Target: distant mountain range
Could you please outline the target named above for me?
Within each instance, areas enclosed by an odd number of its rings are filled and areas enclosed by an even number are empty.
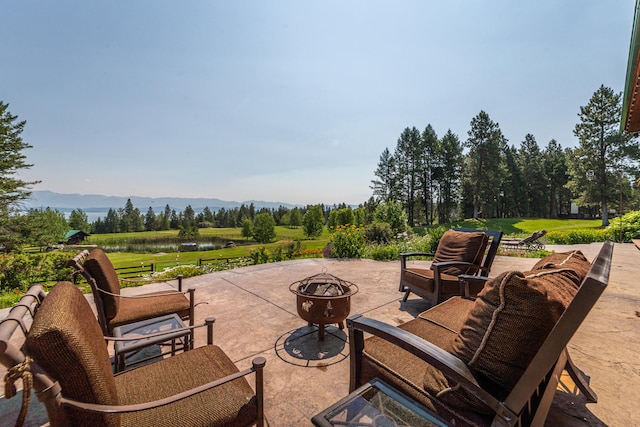
[[[151,206],[156,214],[162,212],[167,204],[173,209],[179,212],[183,210],[188,206],[192,207],[196,213],[201,212],[206,206],[212,211],[239,207],[243,204],[249,206],[252,202],[255,208],[276,208],[283,206],[291,209],[297,205],[279,202],[272,202],[252,200],[240,202],[232,201],[226,201],[214,198],[194,198],[164,197],[156,198],[136,196],[125,197],[90,194],[86,195],[76,194],[65,194],[48,191],[33,191],[30,199],[24,203],[26,208],[47,208],[56,209],[62,212],[70,212],[75,209],[82,209],[84,213],[105,214],[110,209],[118,209],[124,207],[128,199],[144,214]]]

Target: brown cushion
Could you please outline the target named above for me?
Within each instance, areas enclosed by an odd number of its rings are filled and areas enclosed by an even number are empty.
[[[60,282],[54,286],[44,300],[36,314],[26,340],[27,352],[47,373],[60,382],[65,397],[85,402],[103,404],[118,404],[118,398],[113,378],[109,357],[102,332],[86,299],[72,283]],[[119,426],[119,415],[101,415],[67,409],[73,425]]]
[[[119,374],[115,378],[116,385],[121,404],[134,404],[161,399],[221,378],[239,371],[233,363],[218,346],[208,345],[172,357]],[[172,426],[248,426],[256,416],[256,403],[253,390],[245,378],[241,378],[173,404],[151,410],[125,414],[122,415],[122,426],[157,426],[161,425]]]
[[[458,261],[471,263],[479,265],[482,261],[489,237],[484,232],[461,232],[452,230],[448,230],[442,235],[434,256],[433,263],[453,261]],[[468,267],[460,267],[452,266],[441,270],[441,273],[445,273],[450,275],[471,274],[475,274],[478,268]]]
[[[512,389],[575,294],[580,284],[580,278],[573,269],[550,269],[526,273],[512,271],[506,272],[489,281],[476,299],[462,327],[453,344],[452,353],[465,362],[473,372],[482,375],[508,392]]]
[[[464,389],[456,386],[454,382],[449,380],[441,371],[431,365],[426,365],[423,377],[423,386],[426,391],[451,407],[471,409],[480,414],[492,414],[492,410]],[[456,334],[463,326],[469,312],[474,304],[472,299],[463,298],[458,296],[449,299],[421,313],[419,318],[440,326]],[[448,342],[441,343],[443,350],[453,353],[453,345],[455,337]],[[482,386],[495,389],[496,387],[486,382]],[[500,394],[500,390],[495,390],[496,394]]]
[[[108,326],[109,331],[112,331],[114,327],[143,320],[149,319],[175,313],[182,318],[189,316],[190,301],[184,294],[170,290],[151,293],[144,294],[134,298],[121,297],[119,303],[119,310],[115,317],[112,318]]]
[[[432,322],[457,334],[459,332],[463,325],[468,313],[474,304],[474,300],[458,296],[449,299],[419,314],[419,318]]]
[[[118,276],[111,262],[105,253],[101,249],[97,248],[92,250],[83,265],[88,274],[95,279],[97,287],[104,291],[117,295],[120,295],[120,285]],[[119,298],[101,292],[101,298],[103,302],[104,310],[107,321],[110,321],[118,313],[119,307]]]
[[[591,267],[591,263],[586,258],[581,251],[577,250],[576,251],[557,253],[553,253],[543,258],[533,266],[532,270],[567,268],[574,269],[578,274],[581,281],[585,278]]]
[[[377,377],[391,386],[418,401],[453,425],[459,426],[478,425],[489,425],[490,421],[484,415],[472,410],[467,406],[460,404],[460,399],[447,401],[436,397],[436,393],[431,393],[432,389],[423,386],[423,375],[430,365],[416,356],[383,339],[374,336],[369,338],[365,341],[365,349],[362,361],[362,370],[360,379],[362,383]],[[417,318],[398,327],[422,338],[443,349],[448,349],[456,334],[432,322]],[[457,407],[451,404],[458,402]]]

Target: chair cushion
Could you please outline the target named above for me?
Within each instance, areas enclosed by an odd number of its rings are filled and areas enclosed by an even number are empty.
[[[569,268],[575,270],[578,274],[581,281],[585,278],[591,267],[591,263],[586,258],[581,251],[577,250],[576,251],[557,253],[553,253],[543,258],[532,267],[532,270],[548,269]]]
[[[454,397],[448,401],[438,398],[433,388],[425,387],[423,383],[424,372],[432,366],[416,356],[381,338],[374,336],[366,339],[362,362],[362,368],[360,383],[364,383],[374,378],[378,378],[405,394],[413,398],[455,426],[467,426],[490,425],[490,420],[485,415],[472,410]],[[422,338],[443,349],[450,349],[455,333],[432,322],[418,318],[398,326],[402,329]]]
[[[439,242],[434,256],[433,263],[453,261],[458,261],[471,263],[479,265],[482,261],[488,241],[487,235],[482,232],[464,232],[449,230],[444,233]],[[478,268],[468,267],[460,267],[452,266],[441,270],[442,273],[456,276],[462,274],[475,274]]]
[[[120,295],[120,286],[119,279],[113,265],[105,253],[101,249],[97,248],[92,250],[83,265],[84,268],[90,276],[94,278],[96,282],[96,286],[102,290],[116,295]],[[119,309],[119,298],[101,292],[101,298],[103,302],[105,316],[108,322],[115,317]]]
[[[119,374],[114,378],[121,404],[135,404],[164,398],[226,376],[238,372],[237,368],[218,346],[208,345],[172,357]],[[174,426],[248,426],[256,417],[257,412],[254,392],[244,377],[175,403],[145,411],[122,414],[122,426],[157,426],[161,425]]]
[[[418,315],[419,318],[429,321],[449,330],[456,334],[458,333],[464,324],[468,313],[474,304],[474,300],[456,296],[434,306]],[[427,336],[422,338],[428,339]]]
[[[65,397],[84,402],[103,404],[118,404],[118,398],[108,353],[101,329],[90,306],[83,295],[71,282],[60,282],[54,286],[44,300],[36,314],[26,340],[26,346],[28,353],[50,376],[59,381]],[[120,417],[116,414],[102,415],[67,409],[73,425],[118,426]]]
[[[460,331],[453,342],[452,353],[466,363],[473,372],[481,375],[509,392],[520,378],[543,342],[576,293],[582,280],[574,269],[563,268],[526,272],[508,271],[487,282],[486,286],[478,295]]]
[[[423,377],[423,388],[431,395],[435,396],[441,401],[455,408],[471,408],[476,412],[482,414],[492,414],[492,410],[464,389],[457,387],[454,382],[449,380],[441,371],[431,365],[427,365]],[[451,331],[456,334],[463,326],[469,312],[474,304],[474,300],[458,296],[449,299],[421,313],[419,318],[438,325]],[[443,350],[453,353],[453,338],[449,343],[444,343]],[[496,394],[502,394],[493,384],[486,382],[482,384],[485,388],[493,388]],[[423,338],[429,340],[428,336]]]
[[[119,309],[116,315],[111,320],[108,325],[109,332],[118,326],[165,315],[175,313],[182,318],[189,316],[190,300],[183,294],[170,290],[157,292],[144,294],[134,298],[128,297],[123,297],[119,298]]]

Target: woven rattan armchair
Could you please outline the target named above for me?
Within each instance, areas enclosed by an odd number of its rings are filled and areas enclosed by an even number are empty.
[[[551,255],[542,259],[528,272],[508,271],[489,281],[475,300],[459,297],[454,297],[426,311],[416,318],[397,327],[356,314],[347,319],[350,349],[350,392],[376,377],[418,401],[452,425],[463,426],[544,426],[562,372],[565,368],[589,402],[596,402],[596,395],[570,360],[567,345],[608,284],[613,248],[612,242],[605,242],[598,256],[591,264],[578,251]]]
[[[104,335],[112,335],[114,327],[175,313],[184,320],[189,320],[189,324],[193,326],[195,289],[189,289],[183,292],[181,277],[176,278],[178,282],[178,290],[168,290],[133,296],[127,296],[121,295],[120,280],[115,269],[106,254],[101,249],[97,248],[90,252],[85,250],[69,261],[69,266],[74,268],[76,274],[81,274],[89,284],[93,294],[98,316],[98,320]]]
[[[400,254],[401,268],[399,291],[404,293],[402,301],[406,301],[412,292],[434,305],[454,296],[461,295],[458,275],[471,275],[488,276],[502,237],[502,231],[458,228],[445,232],[441,239],[435,253],[415,252]],[[434,257],[430,267],[408,262],[413,257]],[[484,282],[477,282],[473,281],[470,291],[473,296],[482,289]]]
[[[114,376],[103,335],[87,300],[71,282],[59,282],[45,297],[40,286],[33,286],[30,291],[0,324],[0,361],[12,372],[29,370],[33,375],[33,385],[38,399],[44,403],[52,427],[65,426],[230,426],[263,425],[263,368],[266,360],[261,357],[253,358],[252,367],[240,372],[220,347],[212,344],[213,318],[208,319],[204,324],[191,327],[207,326],[208,344],[170,358],[163,359]],[[18,327],[26,334],[25,344],[21,347],[16,338]],[[245,377],[251,374],[255,375],[255,393]],[[32,327],[27,329],[29,313],[34,313]]]

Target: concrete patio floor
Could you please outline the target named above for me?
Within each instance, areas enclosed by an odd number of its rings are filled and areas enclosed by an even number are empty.
[[[295,296],[289,290],[290,283],[324,271],[357,284],[360,291],[351,298],[351,314],[359,313],[396,325],[406,322],[430,306],[414,295],[405,303],[400,303],[401,295],[398,291],[399,262],[380,262],[369,260],[305,259],[240,268],[186,279],[185,286],[195,288],[197,302],[207,302],[196,307],[196,323],[210,316],[215,316],[214,341],[223,348],[240,369],[248,367],[255,356],[263,356],[268,360],[265,369],[265,413],[271,426],[311,426],[310,418],[348,393],[349,372],[347,333],[334,327],[328,328],[326,340],[320,344],[314,329],[297,315]],[[609,286],[568,347],[574,362],[585,373],[598,396],[598,404],[586,404],[582,396],[559,390],[546,425],[583,426],[590,425],[611,426],[640,425],[640,412],[637,408],[637,397],[640,393],[640,365],[637,354],[640,349],[640,251],[632,244],[616,244]],[[492,276],[507,270],[526,270],[538,260],[498,256],[494,262]],[[565,246],[548,246],[549,250],[561,251],[580,249],[590,260],[596,256],[601,244]],[[125,289],[123,293],[134,294],[162,289],[165,284]],[[205,344],[204,330],[196,334],[196,347]],[[566,386],[571,389],[571,383],[567,376]]]

